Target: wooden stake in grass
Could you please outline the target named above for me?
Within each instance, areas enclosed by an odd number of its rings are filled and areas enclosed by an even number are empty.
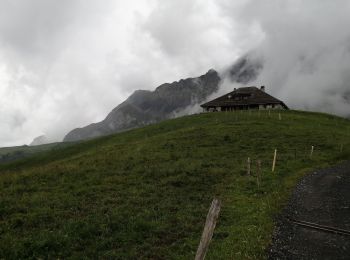
[[[218,218],[221,206],[221,202],[217,199],[215,197],[212,202],[207,216],[205,225],[197,252],[195,258],[195,260],[204,260],[211,240],[213,235],[216,224],[217,218]]]
[[[279,113],[279,120],[282,120],[281,113]]]
[[[271,110],[269,108],[268,112],[270,112],[268,114],[270,118],[271,115]]]
[[[261,160],[258,160],[257,163],[257,184],[258,188],[260,187],[261,173]]]
[[[247,162],[247,175],[250,176],[251,170],[251,161],[250,157],[248,157]]]
[[[311,146],[310,156],[310,160],[312,158],[314,150],[314,146]]]
[[[273,162],[272,167],[272,172],[274,172],[276,164],[277,153],[277,149],[275,149],[274,154]]]

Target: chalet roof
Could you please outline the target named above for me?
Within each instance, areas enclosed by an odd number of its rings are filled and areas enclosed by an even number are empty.
[[[201,107],[214,107],[218,106],[225,107],[235,106],[258,105],[279,104],[288,109],[288,107],[280,100],[268,94],[264,91],[256,87],[242,87],[244,88],[239,88],[233,91],[215,99],[206,103],[201,105]]]

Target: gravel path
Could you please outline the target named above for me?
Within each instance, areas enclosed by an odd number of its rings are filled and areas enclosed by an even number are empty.
[[[297,220],[305,221],[347,230],[350,230],[350,161],[334,167],[317,171],[306,176],[296,187],[288,204],[277,221],[277,225],[274,234],[273,243],[269,250],[269,259],[350,259],[350,236],[335,234],[299,226],[288,221],[287,217]]]

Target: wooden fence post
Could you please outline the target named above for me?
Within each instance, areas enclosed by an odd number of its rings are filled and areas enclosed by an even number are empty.
[[[272,172],[274,172],[276,163],[277,152],[277,148],[276,150],[275,148],[273,161],[272,168]]]
[[[279,120],[282,120],[281,113],[279,113]]]
[[[212,202],[207,216],[206,221],[202,235],[197,251],[195,258],[195,260],[204,260],[211,240],[213,235],[216,224],[217,218],[218,218],[221,207],[221,203],[218,199],[214,198]]]
[[[310,156],[310,160],[312,158],[314,150],[314,146],[311,146]]]
[[[250,176],[251,170],[251,162],[250,157],[248,157],[247,162],[247,175]]]
[[[261,160],[257,160],[257,184],[258,188],[260,188],[261,172]]]

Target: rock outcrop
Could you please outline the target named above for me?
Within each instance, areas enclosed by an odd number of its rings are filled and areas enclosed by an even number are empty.
[[[186,114],[187,108],[203,102],[211,95],[219,90],[221,79],[220,75],[215,70],[211,69],[206,74],[196,78],[183,79],[177,82],[162,84],[153,91],[137,90],[125,101],[112,110],[103,121],[80,128],[74,129],[65,136],[63,141],[67,142],[87,139],[119,132],[143,126],[154,123],[180,115]],[[229,77],[231,81],[245,84],[255,79],[263,65],[259,62],[250,60],[247,55],[238,61],[224,73],[222,77]],[[185,110],[185,114],[180,112]]]
[[[46,144],[50,142],[48,138],[44,135],[40,135],[42,136],[39,136],[33,139],[33,140],[30,144],[30,146],[34,146]]]

